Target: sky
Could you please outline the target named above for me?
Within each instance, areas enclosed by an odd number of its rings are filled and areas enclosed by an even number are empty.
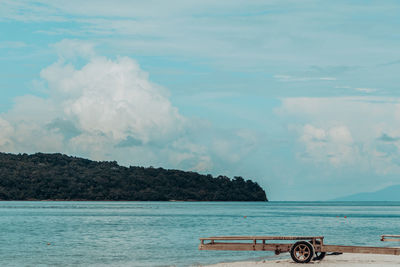
[[[270,200],[328,200],[351,194],[378,190],[400,182],[400,1],[320,1],[312,0],[152,1],[115,1],[0,0],[0,151],[11,153],[61,153],[97,160],[115,160],[123,166],[150,166],[185,170],[214,175],[239,176],[256,181],[265,189]]]

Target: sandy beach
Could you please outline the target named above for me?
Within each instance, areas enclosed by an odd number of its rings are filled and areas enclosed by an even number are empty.
[[[327,256],[321,261],[310,262],[310,263],[304,265],[293,262],[290,258],[286,259],[272,260],[267,260],[255,262],[248,261],[246,262],[241,262],[221,263],[213,265],[209,265],[208,267],[251,267],[274,266],[289,266],[293,267],[298,266],[312,266],[317,265],[322,267],[345,266],[359,266],[359,267],[368,265],[369,266],[400,266],[400,256],[388,255],[361,254],[354,254],[346,253],[346,254],[331,256]]]

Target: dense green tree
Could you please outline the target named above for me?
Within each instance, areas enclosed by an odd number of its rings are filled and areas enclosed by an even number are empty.
[[[115,162],[98,162],[85,159],[58,154],[49,154],[39,153],[31,155],[23,154],[12,154],[0,153],[0,200],[131,200],[154,201],[181,200],[206,201],[268,201],[265,192],[257,183],[250,180],[245,180],[241,177],[236,177],[232,180],[225,176],[219,176],[215,178],[210,175],[203,175],[193,172],[188,172],[177,170],[167,170],[162,168],[126,167],[120,166]]]

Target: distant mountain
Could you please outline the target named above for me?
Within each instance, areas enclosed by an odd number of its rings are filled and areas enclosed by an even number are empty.
[[[380,190],[373,192],[369,192],[359,193],[339,198],[333,200],[336,201],[400,201],[400,185],[393,185],[395,186],[390,186]]]
[[[31,155],[23,154],[16,155],[12,154],[0,153],[0,200],[125,200],[148,201],[184,200],[203,201],[268,201],[265,192],[256,182],[238,177],[231,179],[225,176],[219,176],[215,178],[210,175],[202,175],[197,173],[177,170],[167,170],[162,168],[126,167],[120,166],[115,162],[98,162],[85,159],[58,154],[47,154],[39,153]]]

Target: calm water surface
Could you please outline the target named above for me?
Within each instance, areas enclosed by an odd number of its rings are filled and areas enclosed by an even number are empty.
[[[268,252],[244,252],[198,251],[199,237],[222,235],[324,235],[326,243],[353,245],[372,245],[376,246],[399,245],[380,242],[378,237],[382,234],[400,234],[400,202],[270,202],[266,203],[218,202],[0,202],[0,266],[188,266],[220,262],[274,257]]]

